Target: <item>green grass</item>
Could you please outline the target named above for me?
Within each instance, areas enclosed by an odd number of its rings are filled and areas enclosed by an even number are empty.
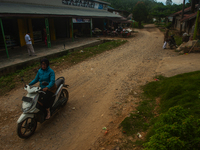
[[[5,76],[2,76],[0,79],[0,95],[2,95],[6,93],[15,88],[17,84],[21,84],[21,85],[24,83],[20,83],[22,77],[25,81],[30,81],[31,77],[33,79],[36,73],[33,72],[36,71],[39,65],[39,63],[34,63],[34,64],[30,66],[20,70],[18,70],[14,73],[9,74]]]
[[[136,111],[133,112],[129,115],[131,116],[126,118],[122,121],[121,125],[123,128],[123,132],[124,130],[127,134],[128,135],[134,135],[138,132],[141,131],[145,131],[149,128],[152,123],[151,121],[150,121],[152,117],[154,117],[153,111],[154,107],[153,107],[155,104],[155,100],[147,100],[147,99],[140,102],[139,106],[138,106]]]
[[[148,84],[144,87],[144,91],[146,96],[153,99],[153,98],[160,97],[161,99],[160,112],[163,113],[168,111],[171,107],[179,105],[186,109],[190,112],[190,114],[196,116],[194,117],[200,118],[200,100],[199,96],[200,92],[200,71],[195,72],[183,74],[168,78],[163,78],[165,79],[158,81],[160,82],[152,82]]]
[[[167,113],[169,109],[175,106],[180,106],[184,108],[190,115],[194,116],[194,118],[199,119],[200,117],[200,71],[195,72],[187,73],[168,78],[161,76],[156,76],[160,80],[158,81],[151,82],[142,87],[143,88],[142,101],[137,108],[138,111],[132,112],[131,116],[126,118],[121,124],[123,128],[123,131],[126,131],[126,134],[134,136],[138,132],[143,132],[148,131],[145,140],[139,140],[133,144],[141,147],[143,143],[148,142],[151,136],[155,135],[155,131],[154,124],[159,123],[159,116],[155,116],[154,111],[156,104],[155,102],[156,98],[160,98],[160,103],[157,109],[157,114],[161,114]]]
[[[60,71],[61,70],[76,64],[103,52],[113,49],[127,42],[126,40],[115,40],[117,41],[112,41],[101,44],[93,47],[89,47],[82,50],[84,52],[77,51],[70,53],[67,54],[63,56],[50,59],[50,67],[52,67],[52,69]],[[0,95],[6,94],[6,93],[10,91],[17,86],[18,83],[20,85],[24,85],[20,82],[22,77],[24,78],[24,82],[25,80],[27,84],[28,83],[35,78],[37,71],[40,67],[40,64],[38,63],[34,63],[34,64],[28,67],[18,70],[14,73],[9,74],[5,76],[0,77]],[[55,67],[58,66],[60,67]]]

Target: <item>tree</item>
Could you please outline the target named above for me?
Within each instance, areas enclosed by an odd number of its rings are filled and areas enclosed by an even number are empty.
[[[166,0],[166,5],[172,5],[172,0]]]
[[[139,22],[139,27],[141,27],[141,22],[147,19],[148,13],[148,11],[146,5],[145,6],[144,2],[140,2],[140,0],[135,6],[133,9],[133,18],[134,20]]]

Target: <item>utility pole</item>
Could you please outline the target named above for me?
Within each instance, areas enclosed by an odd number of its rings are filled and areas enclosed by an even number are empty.
[[[182,11],[181,19],[183,19],[184,15],[185,4],[185,0],[183,0],[183,4]],[[180,21],[180,36],[182,33],[182,23]]]

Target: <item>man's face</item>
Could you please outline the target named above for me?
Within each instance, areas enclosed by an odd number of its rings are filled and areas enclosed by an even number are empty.
[[[46,63],[44,62],[42,62],[41,66],[44,71],[47,67]]]

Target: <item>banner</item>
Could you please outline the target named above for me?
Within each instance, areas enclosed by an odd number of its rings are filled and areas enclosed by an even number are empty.
[[[90,23],[91,21],[91,19],[77,18],[73,18],[73,23]]]
[[[62,3],[66,5],[78,6],[85,7],[94,8],[95,3],[91,1],[87,0],[62,0]]]
[[[70,5],[74,6],[85,7],[98,9],[102,9],[107,10],[108,6],[107,5],[96,2],[94,2],[91,0],[62,0],[62,3],[66,5]]]

